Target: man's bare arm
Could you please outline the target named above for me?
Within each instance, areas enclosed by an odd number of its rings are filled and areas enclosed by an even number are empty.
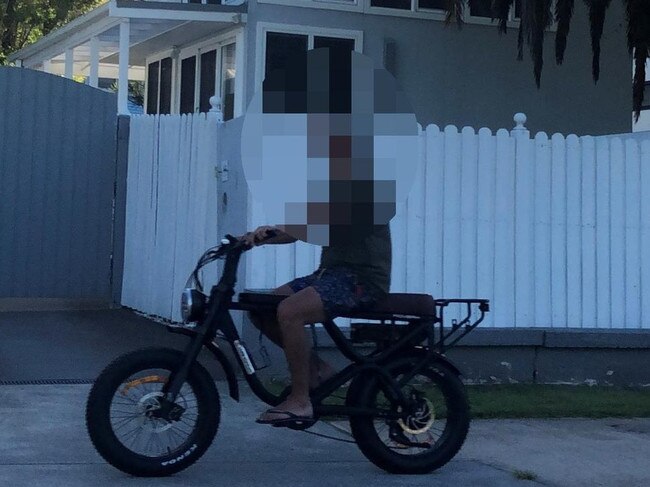
[[[296,242],[297,239],[289,235],[276,226],[260,226],[255,230],[244,235],[241,239],[245,240],[249,246],[272,244],[284,244]],[[270,238],[267,237],[269,232],[276,232],[276,235]]]

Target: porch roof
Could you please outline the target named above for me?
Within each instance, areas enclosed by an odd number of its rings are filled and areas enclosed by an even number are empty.
[[[116,78],[119,48],[119,25],[125,18],[130,20],[129,52],[130,79],[143,79],[145,56],[175,46],[179,47],[212,35],[216,32],[246,21],[246,4],[237,6],[194,4],[167,1],[111,0],[45,36],[38,41],[10,55],[9,61],[20,61],[24,67],[34,68],[49,64],[48,71],[57,74],[63,74],[65,70],[65,54],[67,50],[74,49],[73,73],[88,75],[91,61],[91,39],[96,38],[99,52],[99,77]]]

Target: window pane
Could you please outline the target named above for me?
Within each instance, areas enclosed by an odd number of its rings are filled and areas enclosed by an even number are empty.
[[[160,62],[157,61],[148,65],[147,86],[147,100],[146,113],[150,114],[154,114],[158,113],[158,89],[160,65]]]
[[[353,39],[334,38],[328,37],[318,37],[318,36],[314,38],[314,49],[327,47],[330,48],[346,48],[352,51],[354,50],[355,40]]]
[[[180,114],[194,113],[195,93],[196,63],[196,55],[182,60],[181,67],[180,101]]]
[[[425,9],[446,10],[447,0],[418,0],[418,9]]]
[[[470,15],[476,17],[483,17],[492,18],[491,0],[470,0],[469,3],[470,11]]]
[[[200,77],[200,90],[199,111],[204,113],[209,111],[211,107],[209,101],[210,97],[215,96],[216,80],[216,49],[208,52],[201,54]]]
[[[234,43],[222,47],[222,67],[221,71],[222,81],[222,101],[223,117],[224,121],[232,119],[234,115],[235,78],[236,74],[235,63],[236,47]]]
[[[400,9],[409,10],[411,9],[411,0],[371,0],[371,6],[376,7],[380,7]]]
[[[522,5],[521,4],[521,0],[515,0],[514,9],[514,18],[519,19],[521,18],[521,9]]]
[[[171,113],[171,97],[172,75],[172,59],[169,57],[161,60],[160,87],[160,98],[159,113],[163,114],[167,114]]]
[[[300,53],[306,53],[308,44],[308,37],[304,35],[267,32],[265,76],[274,69],[285,69],[287,58]]]

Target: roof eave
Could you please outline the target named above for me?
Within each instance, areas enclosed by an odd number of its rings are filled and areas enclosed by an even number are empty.
[[[8,57],[9,62],[12,62],[30,57],[42,50],[46,47],[74,34],[104,18],[109,16],[109,1],[75,19],[61,27],[42,37],[34,43],[10,54]]]

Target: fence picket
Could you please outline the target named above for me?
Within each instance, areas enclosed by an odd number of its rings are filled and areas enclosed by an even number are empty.
[[[641,253],[641,327],[650,328],[650,254],[646,251]],[[641,227],[640,244],[640,249],[646,249],[650,248],[650,198],[646,196],[640,199],[640,223]],[[644,189],[650,187],[650,140],[646,140],[641,145],[641,168],[640,187]]]
[[[515,313],[515,277],[514,254],[515,229],[514,220],[515,196],[515,144],[508,131],[501,129],[496,134],[497,153],[496,168],[495,203],[495,253],[494,258],[496,271],[494,278],[494,321],[501,326],[516,326]]]
[[[610,327],[624,328],[626,320],[626,303],[625,248],[625,224],[626,220],[625,209],[626,186],[625,169],[626,162],[623,144],[620,138],[613,138],[610,146],[611,154],[611,165],[609,186],[611,198],[610,205],[610,223],[611,233],[609,245],[610,271]]]
[[[625,145],[625,262],[625,318],[623,326],[633,328],[638,327],[641,323],[641,268],[640,263],[642,259],[640,242],[641,230],[641,209],[639,203],[643,197],[641,189],[640,156],[639,144],[629,139]]]
[[[443,250],[444,226],[443,218],[444,192],[444,136],[436,125],[429,125],[426,130],[426,151],[425,178],[427,191],[425,193],[425,218],[424,231],[425,235],[424,256],[424,267],[425,291],[436,297],[442,296]]]
[[[596,290],[597,283],[596,266],[596,175],[595,142],[591,136],[581,137],[582,147],[582,233],[581,237],[582,245],[582,327],[595,327],[598,313]]]
[[[567,173],[566,142],[561,134],[554,134],[551,140],[552,147],[551,152],[552,166],[551,171],[551,224],[550,228],[551,246],[551,283],[550,306],[551,323],[553,327],[567,327],[567,277],[566,273],[567,267],[566,253],[567,231],[567,195],[566,177]]]
[[[493,286],[495,269],[494,262],[494,244],[495,240],[494,229],[495,188],[496,180],[496,147],[495,138],[490,130],[484,127],[479,131],[478,140],[478,153],[477,222],[477,296],[485,296],[493,301]],[[485,326],[494,326],[493,315],[489,313],[485,321]]]
[[[477,166],[478,156],[478,138],[472,127],[464,127],[461,133],[462,147],[461,152],[460,225],[460,240],[459,244],[460,256],[460,287],[459,296],[476,296],[477,288],[477,204],[478,170]]]
[[[582,235],[582,197],[583,191],[581,177],[581,152],[580,141],[576,135],[569,135],[566,141],[567,150],[566,167],[566,220],[567,224],[566,241],[566,277],[567,327],[581,327],[583,323],[582,312],[582,267],[581,263]]]
[[[610,185],[611,177],[609,160],[610,154],[609,140],[604,139],[598,139],[596,145],[596,284],[597,294],[596,298],[597,314],[596,327],[609,328],[611,324],[611,294],[610,241],[611,235],[610,222]]]
[[[535,180],[534,193],[535,197],[534,210],[534,268],[535,294],[535,323],[539,326],[551,326],[551,272],[550,265],[551,261],[550,228],[551,206],[550,199],[551,183],[551,154],[547,135],[541,131],[535,138]]]

